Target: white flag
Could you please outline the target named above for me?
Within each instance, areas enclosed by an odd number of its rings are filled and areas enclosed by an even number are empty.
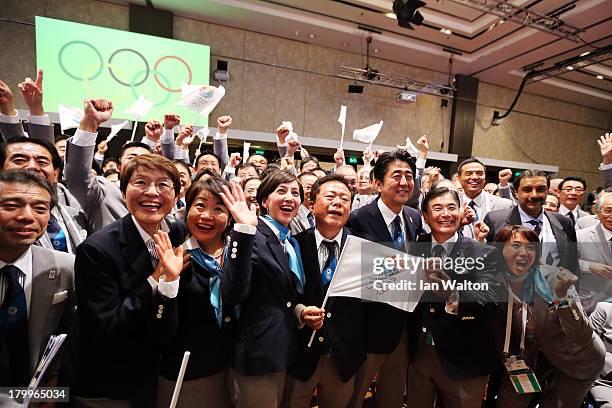
[[[406,142],[404,146],[397,145],[398,149],[405,150],[406,150],[413,156],[417,158],[419,154],[419,150],[415,147],[411,141],[410,137],[406,137]]]
[[[340,149],[342,149],[343,145],[345,130],[347,107],[344,105],[342,105],[340,111],[339,118],[338,116],[338,121],[341,125],[342,131],[340,145]]]
[[[80,121],[83,116],[83,111],[76,107],[72,107],[66,106],[59,104],[59,110],[60,126],[62,133],[66,130],[79,127]]]
[[[206,143],[208,135],[209,135],[209,129],[208,127],[204,127],[202,128],[196,132],[195,136],[196,136],[201,140],[200,147],[204,144]]]
[[[185,106],[194,111],[199,113],[200,116],[208,116],[225,94],[225,88],[221,85],[218,87],[207,85],[198,85],[200,86],[183,84],[181,91],[181,99],[175,104]]]
[[[283,121],[281,124],[281,125],[289,130],[288,136],[286,138],[286,142],[290,141],[291,140],[298,140],[298,135],[294,132],[292,122],[288,121]]]
[[[365,128],[359,129],[355,129],[353,133],[353,139],[366,143],[371,143],[375,140],[379,133],[383,125],[382,119],[379,123],[371,125]]]
[[[245,163],[249,156],[249,151],[251,143],[245,141],[243,144],[243,149],[242,162]]]
[[[411,312],[415,309],[424,291],[419,283],[427,281],[424,270],[424,258],[412,256],[383,245],[353,236],[348,236],[327,293],[327,297],[343,296],[385,303],[397,308]],[[399,254],[400,260],[399,268],[396,262]]]
[[[112,140],[118,133],[128,122],[127,120],[118,124],[112,125],[111,126],[111,131],[107,137],[106,140],[108,142]]]
[[[121,113],[128,113],[133,115],[137,119],[145,117],[153,106],[154,102],[148,99],[143,95],[141,95],[138,100],[127,109]]]

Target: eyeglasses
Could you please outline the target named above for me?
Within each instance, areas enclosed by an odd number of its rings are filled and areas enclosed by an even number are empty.
[[[568,192],[568,193],[572,191],[576,191],[577,193],[581,193],[585,191],[584,188],[578,187],[566,187],[562,188],[562,191]]]
[[[601,211],[606,217],[612,215],[612,208],[604,208],[606,209],[602,209]]]
[[[174,189],[174,184],[171,180],[165,179],[158,180],[154,181],[144,178],[132,178],[129,182],[133,187],[141,191],[148,191],[151,185],[154,185],[156,189],[159,193],[166,193]]]

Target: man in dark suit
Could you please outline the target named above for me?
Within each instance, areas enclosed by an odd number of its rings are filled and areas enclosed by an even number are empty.
[[[54,190],[45,179],[31,172],[17,170],[0,172],[0,386],[27,386],[37,366],[42,353],[51,335],[68,332],[74,309],[73,268],[74,256],[32,245],[44,232],[50,216],[50,212],[57,199]]]
[[[420,212],[404,205],[411,198],[414,188],[415,160],[405,150],[383,153],[376,162],[373,172],[375,189],[380,192],[380,198],[351,213],[348,225],[354,235],[374,242],[385,243],[401,251],[410,251],[411,244],[422,231]],[[375,405],[379,407],[401,406],[405,389],[405,380],[408,364],[407,339],[407,326],[410,314],[386,304],[372,302],[364,305],[364,315],[366,331],[366,344],[367,358],[358,373],[355,383],[355,390],[350,405],[360,407],[370,384],[377,372]]]
[[[145,154],[132,159],[123,170],[121,177],[121,188],[129,214],[92,235],[78,247],[75,262],[75,276],[78,317],[72,327],[69,336],[72,364],[69,381],[72,401],[76,407],[151,407],[161,347],[173,332],[177,310],[176,296],[179,284],[178,274],[182,268],[182,255],[177,272],[169,273],[160,239],[169,235],[173,247],[180,246],[185,236],[185,226],[175,221],[169,223],[165,217],[171,212],[180,190],[179,176],[173,162],[158,155]]]
[[[522,225],[535,231],[539,235],[542,246],[542,254],[541,263],[550,265],[561,266],[575,274],[579,274],[576,241],[576,234],[573,224],[569,218],[562,215],[542,210],[549,186],[549,178],[545,173],[537,170],[525,170],[514,182],[519,204],[512,208],[488,213],[484,221],[490,229],[487,238],[487,242],[493,242],[496,234],[503,228],[510,225]]]
[[[423,217],[431,229],[431,234],[419,237],[418,254],[427,258],[426,276],[432,289],[425,291],[414,314],[418,322],[414,327],[414,338],[419,340],[411,344],[411,361],[407,384],[408,390],[407,407],[432,407],[436,401],[442,401],[445,407],[470,407],[477,408],[481,406],[489,375],[493,373],[496,367],[497,355],[489,328],[489,320],[498,299],[496,272],[498,254],[494,247],[484,245],[458,233],[461,216],[459,195],[444,186],[429,191],[422,200]],[[451,288],[443,285],[451,283],[464,286]]]
[[[313,332],[309,317],[321,306],[334,273],[336,264],[349,231],[344,226],[348,220],[351,202],[351,190],[342,176],[336,174],[326,176],[316,181],[312,187],[311,194],[312,207],[317,227],[308,229],[296,237],[300,245],[305,272],[306,282],[302,299],[296,308],[296,315],[304,325],[300,330],[296,352],[293,362],[288,370],[289,375],[285,390],[285,406],[293,408],[309,408],[315,386],[316,387],[319,406],[345,408],[348,404],[353,393],[355,374],[366,357],[363,335],[363,326],[362,303],[360,299],[339,297],[329,298],[318,320],[323,324],[317,332],[311,347],[307,346]],[[308,306],[314,306],[314,310],[309,310]]]

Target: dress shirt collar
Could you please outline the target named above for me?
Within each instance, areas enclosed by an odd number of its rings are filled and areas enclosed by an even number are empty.
[[[468,203],[469,205],[470,201],[474,201],[475,205],[479,208],[483,208],[483,203],[485,199],[485,194],[488,194],[483,190],[482,190],[479,195],[478,195],[473,199],[469,197],[464,193],[463,194],[463,199],[464,199],[463,203],[467,205]]]
[[[536,220],[540,222],[542,225],[544,222],[544,211],[542,210],[538,216],[539,217],[533,217],[525,212],[519,205],[518,208],[521,220],[521,222],[523,225],[527,223],[532,220]]]
[[[458,240],[458,233],[456,232],[455,231],[454,235],[447,240],[441,243],[437,242],[432,233],[431,237],[432,239],[431,245],[432,243],[432,249],[437,245],[441,245],[444,247],[446,255],[447,256],[450,254],[455,244]]]
[[[561,204],[559,208],[559,213],[567,217],[570,212],[573,214],[574,218],[574,220],[577,220],[579,216],[579,212],[578,211],[580,207],[578,205],[572,210],[569,209],[562,204]]]
[[[0,261],[0,269],[7,265],[13,265],[18,268],[27,276],[32,276],[32,251],[30,246],[18,259],[11,263],[7,263],[1,260]]]
[[[404,227],[404,218],[402,213],[403,211],[398,214],[395,213],[384,203],[382,198],[377,199],[377,205],[382,215],[384,220],[387,227],[387,229],[399,214],[400,219],[403,229]]]
[[[132,215],[130,215],[145,245],[151,240],[153,239],[139,224],[135,217]],[[169,228],[164,220],[162,220],[160,224],[160,229],[165,232],[169,232]]]
[[[338,248],[341,248],[343,230],[341,229],[337,235],[331,240],[324,238],[318,230],[319,229],[315,228],[314,232],[317,250],[319,250],[321,245],[323,241],[334,241],[338,244]]]
[[[600,223],[602,230],[603,230],[606,241],[610,241],[612,238],[612,231],[609,230],[603,226],[604,225]]]

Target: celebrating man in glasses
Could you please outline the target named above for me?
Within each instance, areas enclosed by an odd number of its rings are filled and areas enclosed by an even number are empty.
[[[72,327],[70,334],[71,355],[74,359],[71,375],[71,393],[75,407],[109,406],[151,406],[160,346],[166,337],[172,335],[172,325],[175,321],[176,304],[179,276],[183,262],[182,249],[172,250],[184,240],[185,226],[175,219],[166,218],[175,204],[180,190],[179,174],[174,164],[169,160],[158,155],[144,154],[131,159],[121,171],[120,188],[129,214],[98,231],[77,248],[75,264],[75,275],[79,319]]]
[[[559,213],[571,219],[574,225],[575,225],[579,218],[590,216],[588,213],[580,209],[580,204],[582,201],[584,192],[586,188],[586,182],[583,178],[570,176],[565,178],[559,185],[560,194],[559,194],[561,205],[559,209]]]

